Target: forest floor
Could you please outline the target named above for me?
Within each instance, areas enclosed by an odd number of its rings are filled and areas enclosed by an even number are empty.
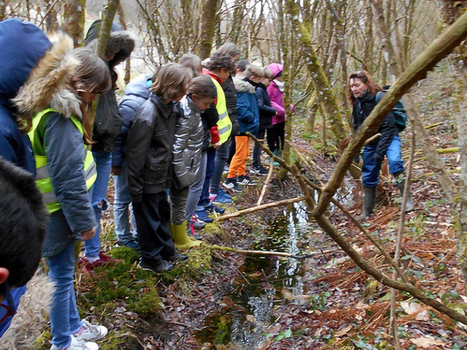
[[[116,248],[111,206],[103,221],[102,249],[111,256],[117,261],[90,272],[79,268],[76,279],[77,298],[82,316],[106,326],[111,330],[107,338],[99,342],[102,349],[205,349],[271,350],[288,349],[395,349],[389,330],[390,289],[371,278],[354,264],[324,232],[310,219],[303,203],[260,211],[233,219],[208,225],[203,234],[205,246],[189,251],[190,262],[178,264],[172,271],[158,275],[136,268],[137,255],[130,248]],[[414,164],[412,192],[416,210],[407,215],[400,263],[408,275],[416,279],[416,286],[425,290],[428,294],[460,312],[464,312],[467,300],[462,277],[456,258],[455,234],[450,210],[421,153],[417,151]],[[467,329],[405,293],[398,293],[397,315],[398,335],[403,349],[467,349]],[[390,254],[394,253],[400,215],[400,197],[389,176],[383,174],[379,188],[377,208],[365,226]],[[433,141],[440,148],[456,147],[455,129],[446,113],[450,91],[443,88],[434,91],[427,86],[421,88],[426,99],[420,107],[430,124],[446,118],[444,122],[430,131]],[[335,208],[330,208],[329,215],[332,222],[366,260],[391,275],[392,271],[377,250],[349,219]],[[303,121],[294,126],[294,145],[298,151],[316,163],[320,180],[326,182],[335,167],[335,156],[320,149],[320,141],[307,133]],[[301,196],[300,186],[292,179],[280,180],[276,169],[263,203]],[[362,202],[359,184],[348,176],[336,197],[355,215],[359,215]],[[269,251],[282,251],[298,255],[314,254],[311,258],[300,260],[257,255],[247,255],[215,249],[210,245]],[[250,186],[234,200],[234,204],[224,206],[229,213],[254,206],[262,189],[262,180],[257,186]],[[455,179],[459,160],[457,153],[448,153],[443,156]],[[49,332],[45,331],[37,343],[39,349],[48,349]],[[403,155],[409,155],[409,130],[403,133]],[[109,201],[113,203],[112,186],[109,191]],[[311,178],[310,173],[303,167],[302,172]]]

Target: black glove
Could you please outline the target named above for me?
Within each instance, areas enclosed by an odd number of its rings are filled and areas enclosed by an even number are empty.
[[[382,162],[384,158],[384,154],[383,156],[379,155],[381,154],[375,153],[373,159],[374,157],[374,161],[378,163]]]

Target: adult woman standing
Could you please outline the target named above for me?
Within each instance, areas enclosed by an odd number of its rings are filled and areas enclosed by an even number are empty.
[[[389,171],[394,177],[398,187],[402,195],[404,190],[406,181],[404,167],[401,155],[401,141],[399,135],[399,130],[395,122],[394,115],[391,111],[386,117],[380,126],[378,131],[382,136],[365,146],[363,154],[362,179],[364,190],[364,203],[362,215],[360,217],[361,220],[365,219],[370,216],[375,205],[376,195],[376,187],[379,181],[379,173],[385,154],[388,158],[389,166]],[[353,115],[354,130],[357,131],[364,121],[371,113],[378,102],[377,95],[382,89],[372,78],[367,71],[359,71],[349,75],[348,96],[353,105],[352,117]],[[414,207],[410,192],[406,204],[406,211],[412,211]]]

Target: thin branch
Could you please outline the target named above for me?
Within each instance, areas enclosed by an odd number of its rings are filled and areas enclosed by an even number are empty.
[[[217,221],[219,222],[247,214],[257,211],[276,207],[288,204],[299,202],[304,200],[304,196],[300,196],[295,198],[283,200],[271,203],[256,206],[243,210],[228,214],[218,217]]]
[[[273,168],[274,159],[272,158],[270,158],[270,162],[268,174],[264,183],[261,194],[257,202],[257,206],[260,206],[261,204],[267,189],[267,187],[272,177],[273,170],[274,166]]]

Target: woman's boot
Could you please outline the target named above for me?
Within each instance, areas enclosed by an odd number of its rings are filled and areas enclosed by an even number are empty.
[[[362,221],[368,218],[371,214],[375,205],[376,201],[376,187],[368,188],[369,187],[364,187],[364,200],[363,211],[361,215],[357,218],[361,221]]]
[[[398,173],[394,174],[396,185],[400,191],[402,198],[404,192],[406,181],[405,172],[403,171]],[[405,211],[406,213],[410,212],[414,210],[414,205],[411,194],[411,190],[409,189],[407,198]]]

